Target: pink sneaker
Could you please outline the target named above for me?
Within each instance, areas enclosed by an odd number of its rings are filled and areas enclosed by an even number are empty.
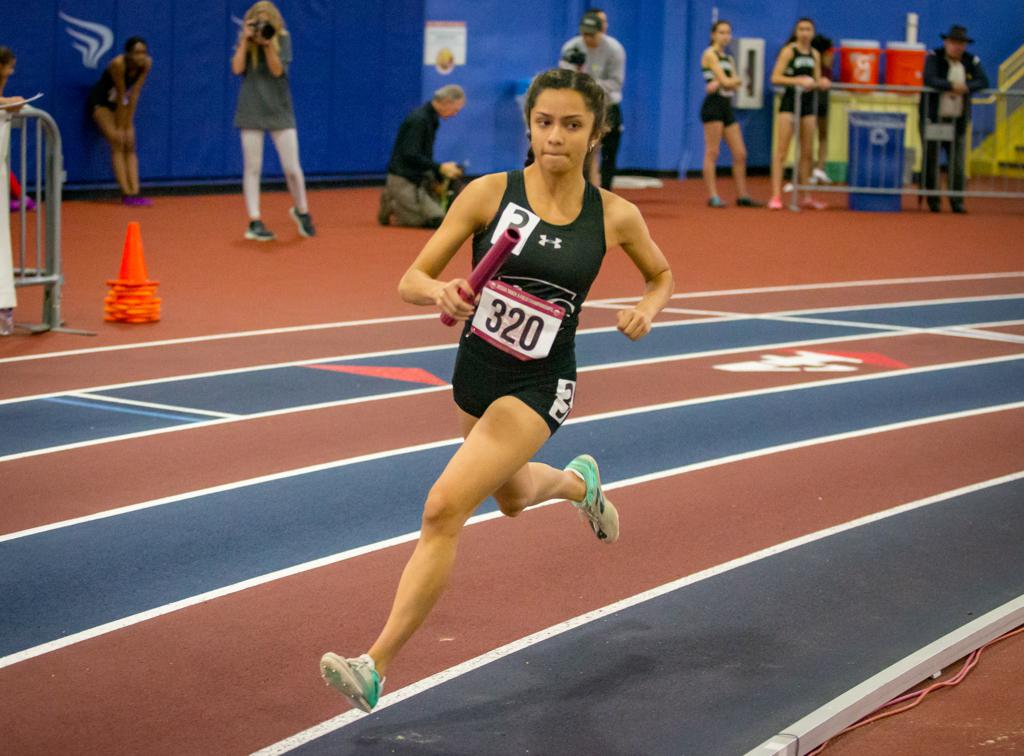
[[[783,206],[781,198],[778,196],[773,196],[766,205],[769,210],[782,210]]]
[[[810,197],[806,197],[800,204],[801,207],[806,209],[823,210],[827,208],[827,204],[816,200]]]

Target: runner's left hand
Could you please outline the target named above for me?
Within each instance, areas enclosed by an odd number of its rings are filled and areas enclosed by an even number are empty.
[[[617,327],[619,331],[632,340],[637,340],[645,336],[651,329],[651,319],[645,313],[638,309],[634,308],[630,308],[617,311],[618,326]]]

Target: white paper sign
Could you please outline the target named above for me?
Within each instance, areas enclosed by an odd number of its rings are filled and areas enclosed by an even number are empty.
[[[424,65],[433,65],[439,73],[448,74],[458,65],[466,65],[467,35],[466,22],[444,21],[428,21],[425,26],[424,49]]]
[[[737,109],[761,109],[763,105],[764,91],[763,93],[765,65],[765,40],[760,38],[738,38],[737,43],[737,76],[744,82],[736,92],[736,97],[733,104]]]
[[[22,100],[16,103],[12,103],[5,105],[0,105],[0,109],[12,109],[19,108],[27,104],[37,100],[44,96],[41,92],[33,96]]]

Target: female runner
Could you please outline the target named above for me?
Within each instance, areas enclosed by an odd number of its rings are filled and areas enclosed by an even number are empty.
[[[790,39],[778,55],[771,79],[773,85],[786,87],[779,109],[777,141],[771,169],[772,197],[768,205],[769,210],[782,210],[782,189],[783,167],[796,126],[794,122],[796,106],[795,86],[801,86],[799,135],[800,143],[800,161],[794,172],[797,177],[796,183],[806,185],[810,178],[813,161],[813,144],[816,125],[816,88],[828,89],[828,83],[821,80],[820,54],[810,45],[815,34],[814,22],[807,18],[800,18],[796,24]],[[827,206],[807,195],[801,205],[813,209],[823,209]]]
[[[720,143],[724,135],[733,159],[732,171],[738,194],[737,205],[743,207],[756,207],[761,206],[748,196],[746,184],[746,150],[741,131],[733,112],[731,98],[733,93],[743,82],[738,78],[733,57],[726,52],[732,34],[731,23],[720,19],[711,26],[711,45],[703,52],[701,60],[702,74],[707,84],[707,93],[699,115],[704,126],[705,148],[703,174],[709,195],[708,206],[715,208],[725,208],[725,204],[718,195],[716,183],[716,167]]]
[[[503,514],[513,518],[529,506],[551,499],[567,499],[583,513],[597,538],[609,544],[619,537],[618,513],[603,495],[597,463],[588,455],[577,456],[563,471],[530,460],[569,415],[574,398],[576,377],[574,338],[580,308],[609,248],[621,246],[646,280],[645,294],[635,306],[618,311],[618,329],[631,340],[642,338],[672,293],[673,279],[665,258],[652,239],[636,206],[585,181],[587,160],[603,135],[605,106],[603,89],[589,76],[576,71],[556,69],[537,75],[528,91],[524,108],[535,161],[523,170],[485,176],[469,184],[457,198],[442,223],[401,280],[400,295],[410,303],[435,307],[466,324],[456,360],[453,384],[458,417],[465,440],[426,496],[419,541],[401,577],[387,623],[367,653],[351,659],[327,652],[321,660],[321,673],[328,682],[364,712],[374,708],[391,661],[429,614],[449,580],[462,526],[484,499],[493,494]],[[439,278],[464,241],[472,235],[475,264],[507,226],[515,224],[524,240],[498,273],[498,281],[475,293],[464,278]],[[543,324],[531,329],[507,330],[516,319]],[[464,301],[459,292],[479,299],[477,307]]]
[[[91,89],[88,98],[88,106],[93,120],[104,137],[110,145],[114,175],[121,191],[123,205],[146,206],[152,204],[150,200],[140,196],[139,171],[135,129],[133,120],[141,91],[152,66],[146,42],[141,37],[133,36],[126,41],[123,54],[117,56],[108,64],[101,77]]]

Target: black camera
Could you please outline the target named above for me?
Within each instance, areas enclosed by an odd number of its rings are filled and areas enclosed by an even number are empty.
[[[257,20],[248,23],[248,27],[252,30],[255,35],[267,40],[272,39],[276,33],[276,29],[269,21]]]
[[[586,55],[583,50],[579,49],[577,46],[567,51],[563,56],[563,60],[571,65],[579,67],[585,64],[586,60]]]

